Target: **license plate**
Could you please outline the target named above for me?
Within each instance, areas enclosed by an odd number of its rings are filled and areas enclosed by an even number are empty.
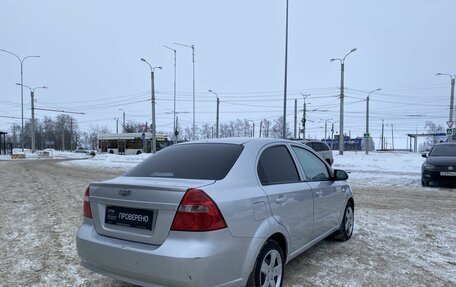
[[[130,227],[144,229],[152,230],[152,222],[153,212],[149,210],[128,208],[115,206],[109,206],[106,208],[105,223],[110,224]]]
[[[456,176],[456,172],[442,172],[444,171],[440,172],[440,176]]]

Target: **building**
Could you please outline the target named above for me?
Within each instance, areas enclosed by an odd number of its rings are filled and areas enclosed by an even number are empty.
[[[8,133],[0,130],[0,155],[3,154],[7,154],[6,136],[6,134]]]

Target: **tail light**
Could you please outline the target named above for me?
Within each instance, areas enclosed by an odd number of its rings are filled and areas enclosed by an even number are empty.
[[[84,196],[83,209],[83,213],[84,217],[92,218],[92,216],[90,204],[89,200],[90,186],[86,189]]]
[[[211,231],[226,228],[227,226],[219,209],[213,200],[201,190],[193,189],[189,189],[184,196],[179,206],[172,225],[171,230],[180,231]]]

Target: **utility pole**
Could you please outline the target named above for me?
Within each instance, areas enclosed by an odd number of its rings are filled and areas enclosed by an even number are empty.
[[[22,89],[24,86],[30,90],[31,100],[31,113],[32,117],[31,122],[31,147],[32,153],[35,153],[36,152],[36,148],[35,129],[35,121],[34,114],[35,110],[34,103],[34,93],[36,89],[47,89],[47,86],[37,87],[32,88],[28,86],[21,83],[16,83],[16,85],[20,85]],[[23,149],[23,144],[22,147]]]
[[[367,138],[365,138],[365,154],[368,155],[371,139],[369,132],[369,105],[370,95],[375,92],[380,91],[383,89],[379,88],[369,92],[367,97],[366,100],[366,132]]]
[[[383,151],[385,149],[384,142],[384,138],[385,140],[384,135],[384,120],[382,117],[382,137],[381,146]]]
[[[116,119],[116,134],[118,134],[118,121],[119,119],[118,118],[114,118],[115,121]]]
[[[305,136],[306,117],[306,98],[310,96],[310,94],[299,93],[303,96],[304,101],[303,106],[303,116],[302,120],[303,132],[303,139],[304,141],[306,137]]]
[[[208,90],[208,92],[213,93],[216,97],[217,102],[216,111],[216,138],[219,138],[219,109],[220,101],[217,93],[212,90]]]
[[[345,60],[347,56],[357,50],[354,48],[343,57],[342,59],[338,58],[334,58],[330,60],[331,62],[337,60],[339,60],[341,64],[341,75],[340,94],[340,124],[339,145],[339,154],[343,156],[344,146],[344,68]]]
[[[331,132],[331,150],[333,150],[334,138],[334,122],[332,123]]]
[[[454,125],[454,119],[453,115],[454,109],[454,97],[455,81],[456,75],[454,74],[441,73],[437,73],[436,76],[449,76],[451,79],[451,89],[450,102],[450,106],[449,119],[447,123],[449,129],[452,129]],[[453,136],[452,134],[448,136],[448,141],[451,142],[452,142],[452,138]]]
[[[327,137],[327,120],[325,120],[325,137],[324,138],[326,143]]]
[[[126,123],[125,122],[125,111],[123,111],[123,133],[125,133],[126,132],[125,127]]]
[[[153,67],[143,58],[141,58],[141,62],[142,61],[149,65],[151,72],[151,95],[152,115],[152,153],[156,153],[156,127],[155,108],[155,98],[154,79],[154,71],[156,68],[161,69],[163,68],[161,66],[157,66]],[[147,130],[147,125],[146,128]]]
[[[262,137],[263,127],[263,121],[260,121],[259,134],[260,139]]]
[[[391,128],[392,138],[392,146],[393,152],[395,148],[394,147],[394,131],[393,124],[391,124]]]
[[[295,140],[297,137],[297,99],[295,99],[294,102],[294,134],[293,136]]]
[[[174,53],[174,88],[173,92],[174,94],[173,107],[174,105],[173,114],[173,127],[174,141],[177,142],[176,127],[176,80],[177,62],[177,51],[165,45],[164,46],[164,47],[170,50]]]
[[[70,152],[73,151],[73,120],[71,116],[70,121]]]

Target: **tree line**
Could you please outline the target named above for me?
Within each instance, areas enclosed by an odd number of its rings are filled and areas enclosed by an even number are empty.
[[[39,119],[35,119],[35,134],[36,150],[42,150],[48,148],[59,150],[74,150],[80,147],[91,149],[97,149],[97,139],[99,134],[114,133],[108,126],[93,124],[87,131],[81,131],[77,119],[74,118],[67,114],[60,114],[53,118],[48,116]],[[256,136],[276,138],[280,138],[282,134],[283,119],[282,117],[272,120],[264,120],[254,125],[252,121],[245,119],[239,119],[221,123],[219,127],[219,137],[249,137]],[[21,125],[14,123],[10,125],[6,141],[14,148],[21,147],[21,137],[25,148],[31,148],[31,134],[32,136],[31,120],[24,121],[24,130],[21,134]],[[140,123],[131,120],[126,122],[124,127],[120,122],[118,132],[135,133],[150,132],[150,126],[144,123]],[[195,135],[196,139],[204,139],[215,138],[216,132],[216,126],[207,123],[196,127]],[[192,128],[177,125],[177,142],[188,141],[192,138]],[[158,130],[157,133],[167,135],[170,139],[174,139],[174,134],[169,131],[162,131]],[[291,137],[292,133],[287,124],[287,137]]]

